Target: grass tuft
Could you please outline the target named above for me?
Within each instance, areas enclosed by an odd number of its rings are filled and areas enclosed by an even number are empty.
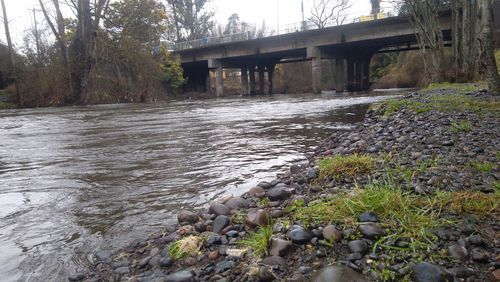
[[[306,206],[289,206],[287,210],[291,212],[292,220],[302,220],[306,225],[315,224],[323,224],[331,222],[347,225],[356,225],[356,219],[361,212],[370,211],[375,212],[386,226],[392,230],[391,235],[380,240],[377,244],[383,247],[384,241],[390,238],[394,240],[402,238],[410,241],[409,248],[413,250],[426,248],[427,245],[432,243],[436,238],[432,231],[438,228],[453,224],[453,221],[444,217],[442,211],[451,211],[457,213],[467,213],[473,215],[487,215],[493,212],[500,212],[498,205],[500,198],[500,194],[485,194],[478,192],[438,192],[434,195],[428,196],[421,196],[410,193],[387,183],[373,182],[363,189],[357,187],[353,192],[337,194],[332,198],[321,199],[311,202]]]
[[[465,121],[456,122],[452,122],[450,128],[450,130],[452,133],[469,132],[471,131],[471,125],[469,121],[465,120]]]
[[[442,90],[442,89],[446,90],[450,89],[455,91],[461,94],[464,94],[473,92],[481,90],[483,87],[476,85],[472,84],[454,83],[445,82],[441,83],[433,83],[429,85],[425,88],[422,90],[426,91],[437,90]]]
[[[479,172],[488,173],[494,170],[497,166],[493,163],[491,163],[487,162],[483,163],[476,161],[472,161],[471,163],[470,161],[470,166]]]
[[[334,157],[330,157],[324,158],[319,160],[319,178],[322,179],[326,177],[332,177],[336,178],[344,176],[348,176],[353,177],[356,175],[372,172],[374,168],[375,159],[367,155],[362,155],[355,154],[351,155],[338,155]]]
[[[168,252],[171,259],[176,260],[182,259],[191,256],[197,255],[203,243],[203,238],[196,236],[188,236],[177,241],[170,245]]]
[[[252,249],[255,256],[263,257],[269,255],[270,240],[272,236],[273,229],[272,224],[268,224],[270,225],[261,226],[258,230],[254,232],[250,232],[247,238],[240,241],[239,244],[247,247]]]

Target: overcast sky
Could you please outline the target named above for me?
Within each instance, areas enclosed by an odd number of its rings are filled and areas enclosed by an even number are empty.
[[[214,10],[218,22],[225,24],[230,15],[234,13],[239,14],[241,21],[258,24],[259,26],[264,20],[271,29],[276,29],[279,20],[279,25],[282,26],[289,24],[300,23],[301,19],[301,0],[212,0],[209,7]],[[38,9],[38,0],[5,0],[6,7],[10,23],[11,34],[16,45],[22,44],[23,34],[25,30],[33,25],[33,17],[29,9],[35,8]],[[352,0],[353,6],[350,12],[355,15],[370,14],[370,0]],[[306,19],[310,14],[310,9],[312,0],[304,0],[305,14]],[[2,23],[0,30],[0,40],[5,42],[5,35]],[[40,12],[37,16],[39,21],[43,21],[43,16]]]

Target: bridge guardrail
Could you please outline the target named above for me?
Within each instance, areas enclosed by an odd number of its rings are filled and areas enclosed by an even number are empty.
[[[176,43],[166,43],[168,49],[174,51],[180,51],[189,49],[206,47],[226,43],[239,42],[257,38],[250,37],[250,32],[243,32],[241,33],[232,34],[219,37],[209,37],[195,40]],[[297,23],[280,26],[278,32],[272,30],[258,38],[263,38],[278,35],[288,34],[308,30],[321,29],[311,22],[300,22],[302,23]],[[394,16],[390,13],[379,13],[375,15],[362,15],[347,17],[340,22],[334,21],[328,22],[322,27],[324,28],[360,22],[372,21]]]

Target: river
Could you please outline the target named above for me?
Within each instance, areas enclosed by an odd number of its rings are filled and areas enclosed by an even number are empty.
[[[339,130],[345,130],[362,120],[368,104],[396,94],[380,92],[346,96],[324,95],[280,95],[252,98],[232,98],[195,101],[188,100],[154,104],[134,104],[12,110],[0,111],[0,281],[64,281],[69,272],[86,269],[91,252],[102,249],[114,250],[162,228],[176,210],[187,207],[197,208],[222,195],[241,194],[261,180],[272,180],[276,173],[285,170],[290,164],[305,161],[305,153],[312,151],[321,140]]]

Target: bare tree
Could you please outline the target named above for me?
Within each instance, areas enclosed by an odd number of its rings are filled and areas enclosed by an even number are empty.
[[[57,44],[60,50],[60,54],[65,72],[66,82],[69,88],[69,99],[74,99],[74,93],[72,83],[71,67],[70,64],[65,31],[64,20],[60,9],[58,0],[53,0],[54,9],[56,14],[56,19],[57,29],[54,24],[42,0],[39,0],[40,7],[44,16],[56,39]]]
[[[324,28],[330,24],[334,24],[339,25],[343,24],[347,18],[347,14],[346,12],[352,5],[350,0],[313,0],[313,6],[311,10],[311,15],[309,18],[310,21],[319,28]]]
[[[494,94],[500,95],[500,80],[496,63],[494,54],[493,19],[493,12],[492,8],[493,0],[478,0],[480,14],[481,31],[478,37],[481,54],[482,59],[483,67],[488,85],[489,91]]]
[[[23,103],[21,95],[18,86],[17,71],[15,59],[15,52],[14,52],[10,34],[9,25],[7,14],[7,12],[5,6],[4,0],[0,0],[3,13],[3,16],[5,32],[9,52],[10,64],[10,68],[15,81],[16,95],[17,104],[22,105]]]

